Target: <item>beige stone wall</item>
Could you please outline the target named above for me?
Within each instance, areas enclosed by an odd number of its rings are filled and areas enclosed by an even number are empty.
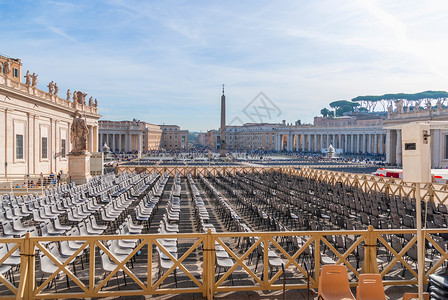
[[[161,125],[162,132],[161,143],[161,148],[168,150],[173,150],[188,149],[189,138],[188,135],[189,134],[188,130],[180,130],[180,127],[176,125]]]
[[[66,155],[71,151],[70,132],[72,116],[77,109],[81,110],[86,117],[91,133],[88,138],[90,150],[95,150],[98,142],[93,133],[97,130],[99,115],[96,108],[81,105],[74,107],[72,102],[62,102],[60,98],[20,83],[14,84],[10,78],[0,75],[0,179],[5,178],[22,177],[27,174],[34,175],[55,173],[62,171],[67,174],[68,168],[68,159]],[[18,147],[18,135],[23,140],[23,147]],[[63,141],[65,141],[65,158],[63,154]]]

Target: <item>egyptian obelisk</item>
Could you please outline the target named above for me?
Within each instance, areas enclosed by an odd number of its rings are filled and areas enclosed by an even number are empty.
[[[224,83],[223,86],[221,101],[221,117],[220,136],[220,157],[225,157],[226,155],[226,115],[225,111],[226,107],[225,102],[224,87]]]

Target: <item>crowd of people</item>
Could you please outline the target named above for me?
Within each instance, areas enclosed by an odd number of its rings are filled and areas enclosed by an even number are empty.
[[[15,188],[40,188],[49,186],[53,186],[59,183],[63,183],[63,170],[59,171],[56,175],[52,172],[47,176],[46,176],[41,172],[39,177],[35,179],[30,178],[32,177],[27,176],[26,180],[22,183],[14,183],[12,187]],[[3,188],[11,188],[10,184],[6,184]]]

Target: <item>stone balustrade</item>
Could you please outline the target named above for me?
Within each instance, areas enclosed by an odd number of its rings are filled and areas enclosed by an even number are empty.
[[[83,112],[98,114],[98,108],[94,106],[91,106],[70,101],[62,98],[56,95],[45,92],[37,88],[30,85],[27,85],[23,83],[12,80],[3,74],[0,74],[0,85],[6,86],[15,90],[21,91],[21,92],[29,94],[40,99],[41,100],[50,102],[67,107],[70,107]]]

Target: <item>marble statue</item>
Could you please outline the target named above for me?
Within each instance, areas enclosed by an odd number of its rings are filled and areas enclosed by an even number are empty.
[[[393,113],[393,109],[392,105],[389,105],[387,109],[388,110],[388,114],[392,114]]]
[[[429,100],[426,101],[426,106],[427,110],[431,111],[432,107],[431,101]]]
[[[52,80],[48,85],[49,86],[47,86],[49,90],[49,94],[53,94],[54,90],[54,84]]]
[[[71,93],[69,88],[67,91],[67,95],[66,93],[67,97],[66,100],[69,101],[71,100]]]
[[[82,100],[81,104],[85,104],[84,105],[86,104],[86,99],[87,93],[82,93]]]
[[[24,75],[25,79],[25,82],[27,86],[30,86],[31,84],[31,76],[29,70],[27,70],[27,72],[25,76]]]
[[[398,113],[402,113],[404,112],[403,107],[403,100],[397,100],[396,102],[395,100],[396,112]]]
[[[94,107],[97,107],[98,103],[96,98],[95,97],[94,103]]]
[[[440,112],[442,109],[442,103],[441,99],[438,99],[437,104],[437,110]]]
[[[5,75],[9,77],[10,75],[11,70],[11,66],[9,60],[6,60],[4,63],[4,71]]]
[[[88,104],[89,106],[93,106],[93,97],[90,97],[89,100]]]
[[[418,112],[420,108],[420,101],[416,101],[415,103],[414,110],[416,112]]]
[[[34,73],[32,75],[32,86],[35,87],[37,86],[38,81],[37,77],[38,75]]]
[[[77,95],[78,95],[77,91],[74,91],[73,96],[73,102],[76,103],[78,102]]]
[[[76,111],[73,117],[73,122],[71,126],[71,141],[73,145],[73,150],[71,153],[74,155],[81,155],[85,154],[87,147],[88,128],[86,124],[86,120],[79,111]]]
[[[58,88],[57,83],[54,83],[54,95],[57,96],[58,95],[59,87]]]

